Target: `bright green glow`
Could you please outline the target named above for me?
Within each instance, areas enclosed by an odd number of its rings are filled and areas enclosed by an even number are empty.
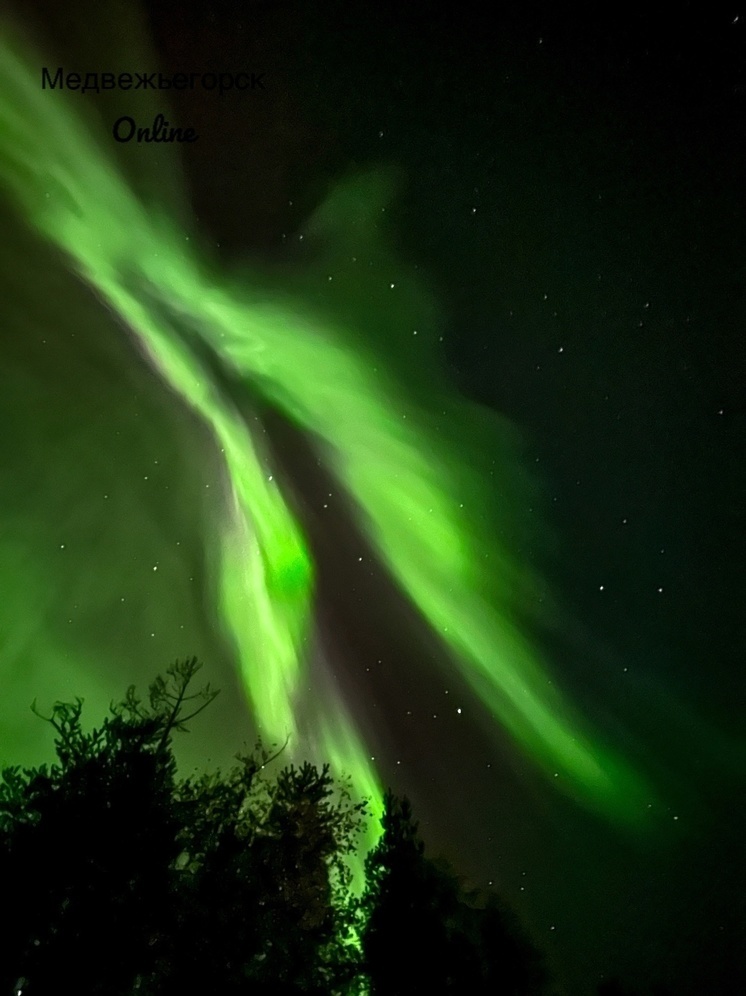
[[[211,428],[224,459],[230,494],[215,567],[221,618],[234,647],[249,700],[269,741],[290,740],[291,751],[302,752],[296,722],[296,700],[302,684],[309,632],[313,571],[303,536],[278,489],[268,475],[247,427],[156,307],[147,307],[132,289],[132,273],[139,275],[144,299],[155,290],[182,315],[200,319],[200,287],[211,293],[166,220],[152,215],[140,205],[67,105],[41,90],[22,57],[5,44],[0,49],[0,171],[2,179],[35,229],[70,256],[80,274],[137,335],[142,348],[164,379]],[[358,796],[370,798],[372,813],[380,816],[382,791],[341,702],[329,703],[335,714],[321,738],[338,774],[349,773]],[[283,323],[282,313],[262,321],[260,314],[255,317],[257,345],[273,323]],[[189,288],[186,301],[172,295],[171,287]]]
[[[106,153],[58,94],[43,93],[24,61],[7,43],[0,50],[0,177],[35,230],[66,253],[79,273],[132,330],[162,379],[208,424],[224,457],[229,493],[215,571],[221,620],[234,646],[249,699],[269,737],[298,743],[297,708],[307,690],[306,663],[311,635],[312,566],[303,534],[266,469],[247,426],[173,326],[179,322],[205,343],[234,373],[326,446],[327,460],[353,499],[370,541],[406,593],[450,649],[463,674],[488,711],[557,784],[611,815],[635,821],[648,791],[623,762],[593,742],[543,668],[517,623],[524,572],[503,548],[484,511],[492,488],[479,462],[492,437],[484,415],[438,385],[444,421],[437,420],[413,400],[426,375],[398,374],[381,349],[354,341],[352,331],[278,293],[261,298],[243,282],[216,277],[170,220],[137,201]],[[375,814],[382,810],[379,781],[340,698],[332,694],[318,704],[316,744],[339,772],[350,772],[356,791],[371,798]],[[325,223],[343,225],[345,211],[365,209],[366,183],[343,185],[322,210]]]

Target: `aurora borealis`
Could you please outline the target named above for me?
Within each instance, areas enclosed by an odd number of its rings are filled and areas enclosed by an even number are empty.
[[[553,529],[575,535],[579,547],[565,556],[580,565],[594,544],[599,511],[590,501],[571,526],[525,472],[530,458],[521,434],[520,355],[510,321],[557,359],[585,321],[588,391],[603,394],[603,330],[614,320],[610,304],[552,310],[538,278],[521,302],[509,271],[528,273],[543,258],[545,285],[599,252],[581,243],[564,259],[539,221],[509,241],[515,203],[503,197],[492,226],[482,219],[501,182],[493,147],[479,145],[487,165],[470,165],[478,184],[464,182],[464,217],[486,227],[465,243],[456,281],[430,281],[424,257],[436,256],[440,214],[461,231],[443,194],[433,205],[421,266],[405,231],[422,185],[437,197],[439,155],[402,139],[379,152],[343,154],[345,142],[303,182],[303,145],[315,148],[311,120],[329,113],[321,81],[304,115],[274,92],[270,107],[201,95],[165,114],[197,125],[201,141],[189,148],[118,147],[106,130],[119,112],[149,121],[168,101],[150,93],[94,97],[41,91],[38,65],[88,54],[113,71],[153,59],[146,22],[113,6],[98,18],[109,27],[109,49],[91,25],[40,34],[40,54],[15,42],[17,26],[7,26],[0,61],[0,183],[4,190],[2,269],[5,288],[2,535],[3,655],[11,679],[1,741],[3,761],[35,760],[44,749],[28,703],[82,693],[93,712],[179,654],[198,654],[225,693],[214,726],[184,747],[189,764],[228,756],[257,731],[301,757],[331,761],[377,809],[381,785],[393,778],[422,802],[427,824],[443,817],[435,839],[466,854],[469,835],[448,832],[461,805],[474,803],[483,835],[470,875],[486,867],[494,836],[517,868],[552,826],[559,841],[574,827],[595,827],[586,869],[590,894],[605,851],[654,864],[681,809],[699,835],[709,810],[673,745],[659,742],[664,720],[707,770],[734,770],[733,740],[698,711],[637,648],[601,649],[615,640],[587,636],[568,608],[579,573],[553,580]],[[458,361],[442,347],[475,291],[481,288],[470,321],[492,320],[508,342],[490,377],[470,338]],[[163,7],[151,35],[171,60],[198,59],[197,30],[172,23]],[[571,451],[579,385],[556,374],[555,413]],[[281,63],[291,28],[270,18],[251,57]],[[637,686],[603,692],[605,668],[627,675],[631,664]],[[507,95],[497,136],[523,132]],[[224,51],[227,13],[217,4],[212,53]],[[334,123],[340,135],[352,126],[356,104],[347,96]],[[264,193],[242,192],[240,150]],[[509,882],[496,857],[494,875],[520,903],[524,885]],[[540,140],[511,138],[529,166]],[[573,201],[562,191],[557,210],[570,229]],[[676,584],[655,576],[644,582],[657,597]],[[643,323],[656,293],[636,291]],[[481,775],[459,777],[459,766],[478,757]],[[435,130],[444,164],[454,138]],[[441,725],[406,725],[415,709]],[[613,282],[612,267],[593,263],[588,272]],[[253,223],[275,231],[274,244],[249,231]],[[371,132],[370,150],[390,133],[383,124]],[[438,115],[424,102],[422,136]],[[297,175],[274,176],[284,154]],[[600,460],[623,461],[607,440]],[[561,143],[547,144],[558,173]],[[502,772],[497,786],[485,782],[493,764]],[[295,51],[297,78],[311,69]],[[569,850],[585,854],[581,830]],[[458,363],[471,368],[471,384],[458,375]],[[243,113],[248,139],[235,139]],[[510,798],[513,813],[496,832]]]

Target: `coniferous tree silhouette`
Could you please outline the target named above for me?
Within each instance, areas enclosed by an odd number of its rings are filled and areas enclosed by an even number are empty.
[[[35,769],[7,768],[0,779],[0,878],[9,915],[0,938],[0,991],[28,996],[51,996],[69,990],[87,996],[179,996],[186,992],[218,992],[223,996],[410,996],[417,993],[522,996],[543,991],[541,962],[508,910],[495,897],[466,892],[449,868],[426,858],[408,802],[387,794],[382,839],[367,861],[367,886],[359,901],[352,894],[345,856],[354,850],[366,803],[353,803],[344,786],[333,782],[327,766],[285,767],[271,780],[264,771],[278,756],[259,745],[228,772],[178,779],[171,738],[215,698],[209,687],[192,694],[188,688],[200,666],[195,659],[174,665],[151,685],[148,705],[131,688],[98,729],[84,733],[81,701],[55,704],[49,720],[55,730],[56,764]]]
[[[361,903],[365,919],[362,937],[363,954],[373,996],[410,996],[417,993],[503,994],[513,996],[542,992],[545,976],[541,958],[523,934],[516,920],[495,896],[482,897],[464,891],[448,868],[426,858],[408,800],[397,800],[390,792],[386,798],[382,840],[367,860],[367,887]]]
[[[354,847],[354,835],[365,806],[336,791],[327,768],[285,768],[272,784],[262,770],[274,757],[260,747],[230,772],[178,782],[170,738],[215,698],[209,687],[193,695],[186,692],[200,665],[194,660],[175,665],[151,685],[149,707],[142,704],[132,688],[100,727],[87,735],[81,725],[82,702],[55,705],[49,718],[56,732],[57,764],[36,769],[6,768],[0,783],[0,875],[10,916],[0,939],[0,990],[39,996],[71,990],[89,996],[205,992],[270,994],[354,992],[360,966],[349,932],[350,905],[343,902],[348,876],[341,858]]]
[[[178,817],[172,803],[175,763],[168,747],[171,733],[191,717],[183,715],[186,685],[196,661],[171,670],[174,687],[161,680],[153,685],[150,710],[144,710],[131,689],[98,730],[86,735],[81,725],[82,701],[55,704],[49,721],[56,731],[57,764],[36,769],[5,769],[0,787],[0,876],[12,901],[13,916],[5,931],[0,972],[5,991],[45,993],[69,989],[90,993],[128,993],[135,965],[148,963],[154,935],[168,915],[172,893],[170,868],[177,855]],[[207,689],[200,696],[206,705],[213,694]]]

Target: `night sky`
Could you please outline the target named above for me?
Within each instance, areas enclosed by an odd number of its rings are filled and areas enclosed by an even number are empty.
[[[438,302],[444,364],[462,395],[488,406],[514,426],[520,458],[495,462],[494,519],[514,557],[542,579],[542,609],[526,621],[555,679],[600,735],[656,786],[655,810],[646,829],[627,832],[553,788],[507,736],[494,744],[474,696],[435,667],[426,629],[380,568],[357,569],[366,539],[305,434],[275,414],[264,419],[283,472],[306,509],[319,573],[319,611],[385,782],[412,800],[430,854],[445,854],[474,886],[496,888],[519,913],[558,977],[558,992],[583,996],[611,975],[645,991],[662,982],[678,995],[746,992],[743,770],[745,309],[746,6],[685,3],[665,21],[649,5],[578,13],[552,5],[432,5],[370,2],[151,4],[139,39],[131,4],[77,2],[75,13],[35,0],[21,18],[50,65],[68,69],[265,72],[266,87],[255,92],[76,95],[84,112],[107,123],[126,113],[148,125],[158,111],[200,135],[191,146],[117,146],[112,152],[138,192],[194,226],[226,267],[249,260],[257,287],[280,288],[355,322],[370,336],[388,336],[396,360],[397,311],[371,283],[349,307],[330,281],[346,250],[338,239],[303,227],[339,177],[367,168],[396,168],[402,182],[385,218],[402,282],[413,268]],[[222,694],[179,748],[185,766],[227,763],[255,734],[228,645],[216,628],[207,575],[205,524],[220,493],[220,465],[204,427],[161,382],[118,322],[2,199],[0,207],[0,650],[7,670],[0,721],[0,757],[4,763],[37,763],[50,754],[49,731],[27,708],[83,694],[92,721],[133,682],[142,688],[175,657],[197,656]]]

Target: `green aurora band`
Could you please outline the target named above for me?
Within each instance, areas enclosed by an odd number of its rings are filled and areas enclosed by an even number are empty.
[[[653,796],[631,768],[587,731],[552,681],[518,621],[528,572],[508,554],[485,513],[491,493],[485,470],[494,416],[463,399],[438,378],[427,381],[413,364],[392,359],[384,344],[360,344],[351,329],[279,293],[258,293],[240,276],[226,277],[163,210],[155,210],[136,196],[88,124],[61,94],[45,94],[24,50],[6,37],[0,45],[0,182],[29,226],[65,254],[72,268],[129,329],[161,378],[210,429],[223,459],[229,488],[213,567],[221,623],[234,648],[246,694],[264,736],[289,743],[292,753],[311,748],[352,780],[355,793],[369,799],[373,816],[382,813],[381,784],[362,737],[330,673],[322,702],[314,704],[315,731],[300,733],[297,716],[308,690],[308,653],[313,641],[314,566],[303,531],[266,466],[269,458],[190,341],[175,326],[185,327],[234,376],[322,446],[325,461],[347,493],[375,553],[442,642],[498,728],[503,727],[555,785],[591,807],[623,822],[636,822]],[[387,192],[386,176],[372,175],[341,183],[317,214],[315,224],[339,231],[371,216]],[[429,387],[433,400],[427,405],[417,400]],[[373,826],[365,844],[373,844],[377,831]]]

